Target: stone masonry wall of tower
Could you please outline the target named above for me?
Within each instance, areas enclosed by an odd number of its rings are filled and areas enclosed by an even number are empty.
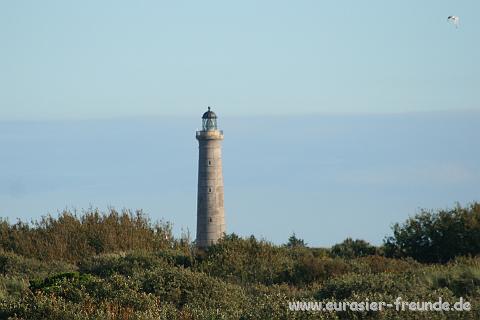
[[[210,130],[208,131],[197,131],[197,138],[199,145],[198,182],[197,209],[197,227],[196,242],[198,247],[206,247],[217,242],[223,235],[225,231],[224,200],[221,148],[221,142],[223,139],[223,133],[218,130]]]

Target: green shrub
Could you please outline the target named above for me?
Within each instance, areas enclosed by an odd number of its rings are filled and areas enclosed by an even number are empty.
[[[348,259],[349,263],[348,271],[356,273],[380,273],[384,272],[391,273],[401,273],[415,271],[423,265],[410,258],[406,259],[396,259],[384,257],[384,256],[373,255],[371,256],[363,257],[351,260]]]
[[[455,296],[459,297],[472,296],[480,296],[480,266],[466,265],[455,262],[445,266],[432,266],[425,270],[425,279],[432,289],[447,288],[453,292]]]
[[[362,241],[347,240],[330,250],[322,248],[309,248],[299,239],[293,239],[290,245],[277,246],[253,237],[243,239],[233,234],[228,235],[217,244],[205,250],[197,250],[185,239],[178,241],[165,236],[165,229],[156,229],[145,216],[135,223],[135,216],[114,213],[106,215],[91,212],[88,217],[69,215],[32,225],[19,223],[13,226],[0,221],[0,272],[0,319],[195,319],[384,319],[480,319],[480,258],[458,257],[448,263],[427,265],[410,258],[381,257],[378,249],[371,255],[373,247]],[[398,296],[407,301],[436,301],[439,297],[452,302],[462,296],[473,304],[474,311],[465,313],[417,313],[388,310],[381,312],[293,312],[288,310],[288,302],[320,300],[324,301],[394,301]],[[127,231],[143,239],[128,239],[127,243],[114,243],[125,237]],[[57,253],[62,261],[73,261],[72,264],[51,259]],[[52,239],[70,242],[65,244],[49,243]],[[64,250],[75,243],[67,237],[79,242],[76,248]],[[476,225],[471,221],[470,229],[475,231]],[[25,249],[25,256],[20,254]]]
[[[415,287],[415,290],[419,289],[419,285],[420,283],[417,276],[411,273],[400,275],[384,273],[376,274],[359,274],[349,273],[326,281],[324,285],[317,293],[315,297],[321,300],[333,298],[336,299],[349,299],[355,294],[361,293],[366,294],[380,293],[393,296],[403,293],[409,292],[410,288]]]
[[[219,241],[219,243],[208,248],[204,256],[200,257],[200,261],[198,269],[212,276],[239,283],[256,283],[271,284],[283,282],[286,270],[293,268],[293,261],[288,252],[289,249],[275,246],[265,241],[259,241],[252,236],[246,239],[242,239],[237,236],[232,234]]]
[[[137,272],[151,269],[155,267],[168,264],[173,265],[173,261],[161,255],[150,252],[140,251],[132,252],[125,253],[111,253],[90,257],[82,261],[79,265],[79,270],[84,273],[89,273],[104,277],[117,273],[124,275],[132,275]]]
[[[79,215],[66,211],[62,212],[57,218],[47,216],[30,224],[25,223],[20,221],[14,225],[10,225],[4,220],[0,221],[0,249],[13,252],[27,257],[45,261],[60,260],[76,263],[83,259],[102,253],[108,253],[132,250],[142,250],[154,252],[178,245],[171,235],[171,225],[167,223],[152,223],[142,211],[131,212],[126,210],[120,213],[112,209],[107,213],[103,213],[96,210],[90,210]]]
[[[76,270],[76,266],[70,264],[65,262],[52,260],[48,262],[40,261],[36,259],[26,257],[10,252],[6,252],[0,249],[0,274],[7,276],[32,277],[44,277],[56,273],[64,271],[72,271]]]
[[[179,309],[183,309],[186,305],[217,310],[215,309],[220,309],[233,316],[239,314],[242,305],[246,305],[246,296],[244,291],[240,286],[226,283],[202,273],[189,271],[191,270],[175,267],[164,267],[148,271],[143,274],[138,276],[142,284],[142,291],[153,294],[162,300],[173,304]]]
[[[350,259],[358,257],[362,257],[371,255],[375,255],[377,253],[377,249],[366,241],[358,239],[354,240],[350,238],[346,238],[342,243],[334,245],[331,249],[332,256],[336,257],[340,257]]]
[[[25,279],[16,277],[4,276],[0,276],[0,300],[9,298],[17,299],[21,297],[22,295],[27,293],[28,289],[28,281]]]
[[[476,255],[480,254],[480,203],[474,203],[469,206],[464,208],[459,205],[451,210],[441,210],[437,212],[432,212],[424,210],[412,218],[408,219],[405,223],[393,225],[393,236],[386,238],[384,246],[386,255],[392,257],[411,257],[422,262],[437,262],[444,263],[458,256]]]
[[[299,256],[295,259],[293,269],[285,276],[285,282],[295,285],[306,285],[318,281],[322,281],[348,272],[348,264],[344,261],[340,259],[336,259],[317,257],[312,254],[303,254],[305,255]]]
[[[303,239],[297,238],[294,232],[289,238],[287,243],[285,245],[286,247],[291,248],[306,247],[306,244]]]

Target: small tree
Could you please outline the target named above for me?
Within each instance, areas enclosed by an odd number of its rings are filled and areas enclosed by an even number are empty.
[[[286,247],[291,248],[306,247],[306,244],[303,239],[297,238],[294,232],[289,238],[287,243],[286,246]]]
[[[346,258],[353,258],[367,256],[376,254],[376,248],[366,241],[359,239],[354,240],[350,238],[346,238],[342,243],[334,245],[331,249],[331,254],[334,256]]]
[[[385,255],[392,257],[411,257],[422,262],[446,262],[457,256],[480,255],[480,203],[475,203],[464,208],[459,205],[452,209],[433,212],[423,210],[419,213],[402,224],[395,224],[393,227],[393,235],[385,239]]]

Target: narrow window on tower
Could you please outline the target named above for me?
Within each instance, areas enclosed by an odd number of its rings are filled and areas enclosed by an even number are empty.
[[[212,192],[212,188],[209,187],[208,190],[209,194],[210,193]]]
[[[209,218],[209,222],[211,223],[212,222],[212,218]]]
[[[210,160],[208,160],[208,166],[212,166],[212,161]]]

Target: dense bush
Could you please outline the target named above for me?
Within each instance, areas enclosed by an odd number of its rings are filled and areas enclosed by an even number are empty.
[[[346,238],[342,243],[334,245],[331,249],[331,253],[333,256],[345,258],[351,258],[362,257],[377,254],[377,249],[366,241],[358,239],[354,240],[350,238]]]
[[[285,246],[290,248],[305,247],[307,245],[304,240],[299,238],[294,233],[289,237],[288,241]]]
[[[464,208],[458,205],[454,208],[449,210],[441,210],[437,212],[432,212],[424,210],[412,218],[408,219],[404,224],[395,224],[393,228],[393,236],[388,237],[385,242],[385,252],[388,256],[395,257],[411,257],[419,261],[426,262],[446,262],[457,256],[477,255],[480,254],[480,203],[475,203]]]
[[[0,221],[0,248],[25,256],[45,261],[60,260],[76,263],[86,257],[104,253],[131,250],[159,251],[173,245],[170,223],[151,223],[147,216],[141,211],[132,212],[128,211],[118,212],[112,209],[107,213],[102,213],[97,210],[90,210],[79,215],[66,211],[62,212],[56,219],[51,216],[47,216],[30,224],[19,221],[11,226],[6,220]]]
[[[7,299],[18,299],[24,294],[28,292],[29,283],[26,279],[19,277],[4,276],[0,276],[0,300]]]
[[[382,251],[364,241],[348,239],[330,249],[310,248],[299,238],[292,236],[286,245],[278,246],[255,237],[241,238],[233,234],[225,236],[219,243],[204,250],[196,250],[187,239],[177,240],[172,238],[168,224],[152,224],[143,214],[119,213],[112,211],[106,214],[91,211],[79,216],[63,212],[58,219],[46,218],[34,224],[19,223],[11,225],[3,221],[0,226],[0,319],[182,319],[389,319],[480,319],[480,257],[458,257],[447,263],[425,264],[410,258],[410,251],[398,251],[396,239],[390,241],[384,250],[390,253],[390,257],[381,256]],[[437,301],[440,296],[445,301],[455,302],[461,297],[473,304],[472,312],[399,312],[392,310],[377,312],[293,312],[288,309],[288,303],[294,301],[378,301],[393,302],[398,296],[407,301]],[[467,234],[476,228],[474,220],[469,220],[471,224],[465,232],[466,224],[455,224],[454,230]],[[476,206],[456,211],[467,210],[463,219],[471,216]],[[49,243],[50,239],[65,240],[66,244]],[[79,247],[70,252],[66,248],[75,247],[75,241],[79,241]],[[430,219],[446,221],[446,217],[438,218],[433,214]],[[458,221],[457,213],[449,213],[457,218],[447,221]]]
[[[349,266],[344,260],[319,257],[313,255],[306,252],[303,254],[297,256],[293,263],[293,268],[287,271],[287,273],[284,279],[287,283],[295,285],[305,285],[330,278],[348,272]]]
[[[410,258],[404,259],[397,259],[389,258],[382,256],[375,255],[371,256],[363,257],[355,259],[349,259],[347,260],[349,264],[348,270],[357,273],[403,273],[408,271],[412,271],[422,266],[421,264]]]
[[[37,260],[33,258],[29,258],[10,252],[6,252],[0,249],[0,274],[5,276],[34,277],[43,277],[60,272],[67,271],[73,271],[77,269],[76,266],[63,261],[58,261],[54,260],[49,262]]]
[[[294,261],[287,253],[288,249],[275,246],[265,241],[260,241],[252,236],[246,239],[241,239],[233,233],[221,240],[217,245],[209,247],[200,261],[199,270],[215,277],[219,277],[228,281],[240,283],[255,283],[272,284],[282,282],[285,272],[293,268]]]
[[[457,296],[480,296],[480,259],[457,259],[457,260],[449,264],[447,269],[441,266],[433,265],[425,270],[425,279],[429,286],[434,289],[443,288],[448,288]]]
[[[310,283],[308,287],[287,285],[236,284],[208,275],[193,268],[186,268],[172,264],[159,255],[128,253],[115,256],[108,254],[99,256],[97,260],[84,261],[83,272],[67,272],[32,281],[28,284],[17,279],[6,277],[0,283],[0,318],[37,319],[453,319],[477,319],[480,315],[477,307],[470,313],[449,314],[429,313],[398,313],[391,310],[383,313],[359,313],[349,312],[326,313],[292,312],[287,309],[288,301],[350,301],[393,301],[399,296],[408,301],[436,301],[441,296],[444,300],[453,302],[463,297],[474,305],[480,304],[480,259],[459,259],[447,265],[422,265],[410,260],[400,261],[402,268],[387,271],[367,268],[373,257],[367,257],[351,260],[346,273],[332,275],[327,279]],[[99,270],[100,265],[112,271],[90,274],[85,270]],[[396,259],[381,258],[385,262],[392,265]],[[130,272],[127,266],[143,266]],[[354,272],[360,265],[363,270]]]

